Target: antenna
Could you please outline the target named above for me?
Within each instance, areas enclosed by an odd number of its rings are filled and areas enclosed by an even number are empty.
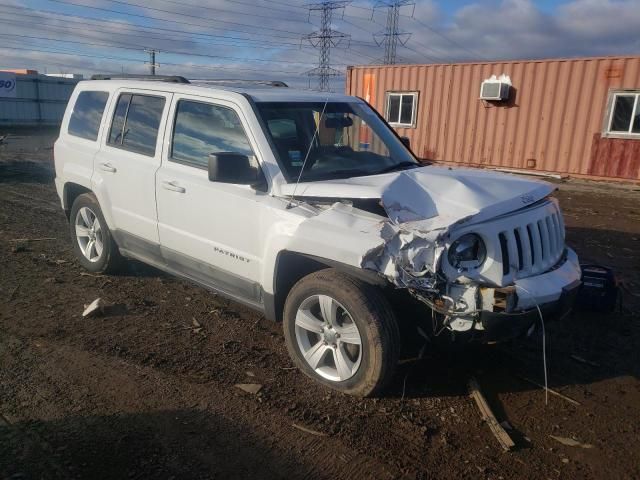
[[[320,115],[318,121],[315,131],[310,141],[308,149],[306,154],[292,194],[286,207],[287,209],[291,208],[291,205],[293,201],[305,167],[312,147],[315,140],[318,135],[321,123],[329,100],[329,96],[327,96],[325,101]]]
[[[392,1],[380,1],[375,4],[372,11],[372,18],[377,8],[387,8],[387,17],[385,30],[374,34],[373,36],[374,40],[378,46],[384,45],[385,51],[383,64],[396,64],[396,51],[398,43],[405,46],[411,36],[411,33],[399,31],[399,24],[400,8],[407,6],[412,6],[415,11],[415,3],[410,0],[394,0]]]
[[[330,91],[330,78],[342,75],[340,71],[330,67],[330,52],[332,47],[336,47],[345,40],[350,40],[350,35],[331,29],[332,18],[334,10],[342,9],[344,15],[344,8],[351,2],[347,0],[340,1],[325,1],[308,5],[309,13],[309,17],[313,11],[321,11],[321,26],[320,30],[304,36],[302,40],[307,40],[312,46],[319,49],[319,59],[318,66],[305,73],[310,77],[318,76],[318,91]]]

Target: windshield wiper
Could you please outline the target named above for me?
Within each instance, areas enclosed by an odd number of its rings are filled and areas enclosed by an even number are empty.
[[[335,170],[324,172],[318,173],[318,177],[324,177],[328,176],[328,180],[334,177],[339,176],[339,178],[347,178],[355,176],[370,175],[371,173],[365,170],[361,169],[345,169],[341,170]]]
[[[420,166],[418,163],[409,161],[404,161],[399,163],[385,168],[379,171],[375,172],[375,174],[379,174],[388,173],[393,171],[406,169],[410,167],[412,168],[416,168]]]

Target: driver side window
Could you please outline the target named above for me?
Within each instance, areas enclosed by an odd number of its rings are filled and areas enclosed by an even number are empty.
[[[239,117],[236,112],[229,108],[211,104],[187,100],[181,100],[177,103],[170,156],[171,160],[200,168],[207,169],[209,154],[217,152],[231,152],[249,156],[253,156],[253,152]]]

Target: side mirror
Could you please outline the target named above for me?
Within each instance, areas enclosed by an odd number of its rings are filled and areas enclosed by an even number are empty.
[[[249,156],[242,154],[230,152],[217,152],[209,155],[208,162],[208,176],[210,181],[214,182],[246,185],[250,185],[256,187],[265,183],[265,179],[260,168],[253,165]]]
[[[405,136],[401,136],[400,139],[401,143],[408,149],[410,150],[411,148],[411,143],[409,138]]]

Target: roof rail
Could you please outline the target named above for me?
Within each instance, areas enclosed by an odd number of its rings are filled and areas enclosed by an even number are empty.
[[[96,74],[91,76],[91,80],[108,80],[127,79],[132,80],[155,81],[174,83],[190,84],[189,80],[181,76],[157,75],[133,74]]]
[[[256,80],[234,79],[192,79],[191,82],[195,83],[215,85],[256,85],[260,86],[283,87],[289,87],[285,82],[276,80]]]

